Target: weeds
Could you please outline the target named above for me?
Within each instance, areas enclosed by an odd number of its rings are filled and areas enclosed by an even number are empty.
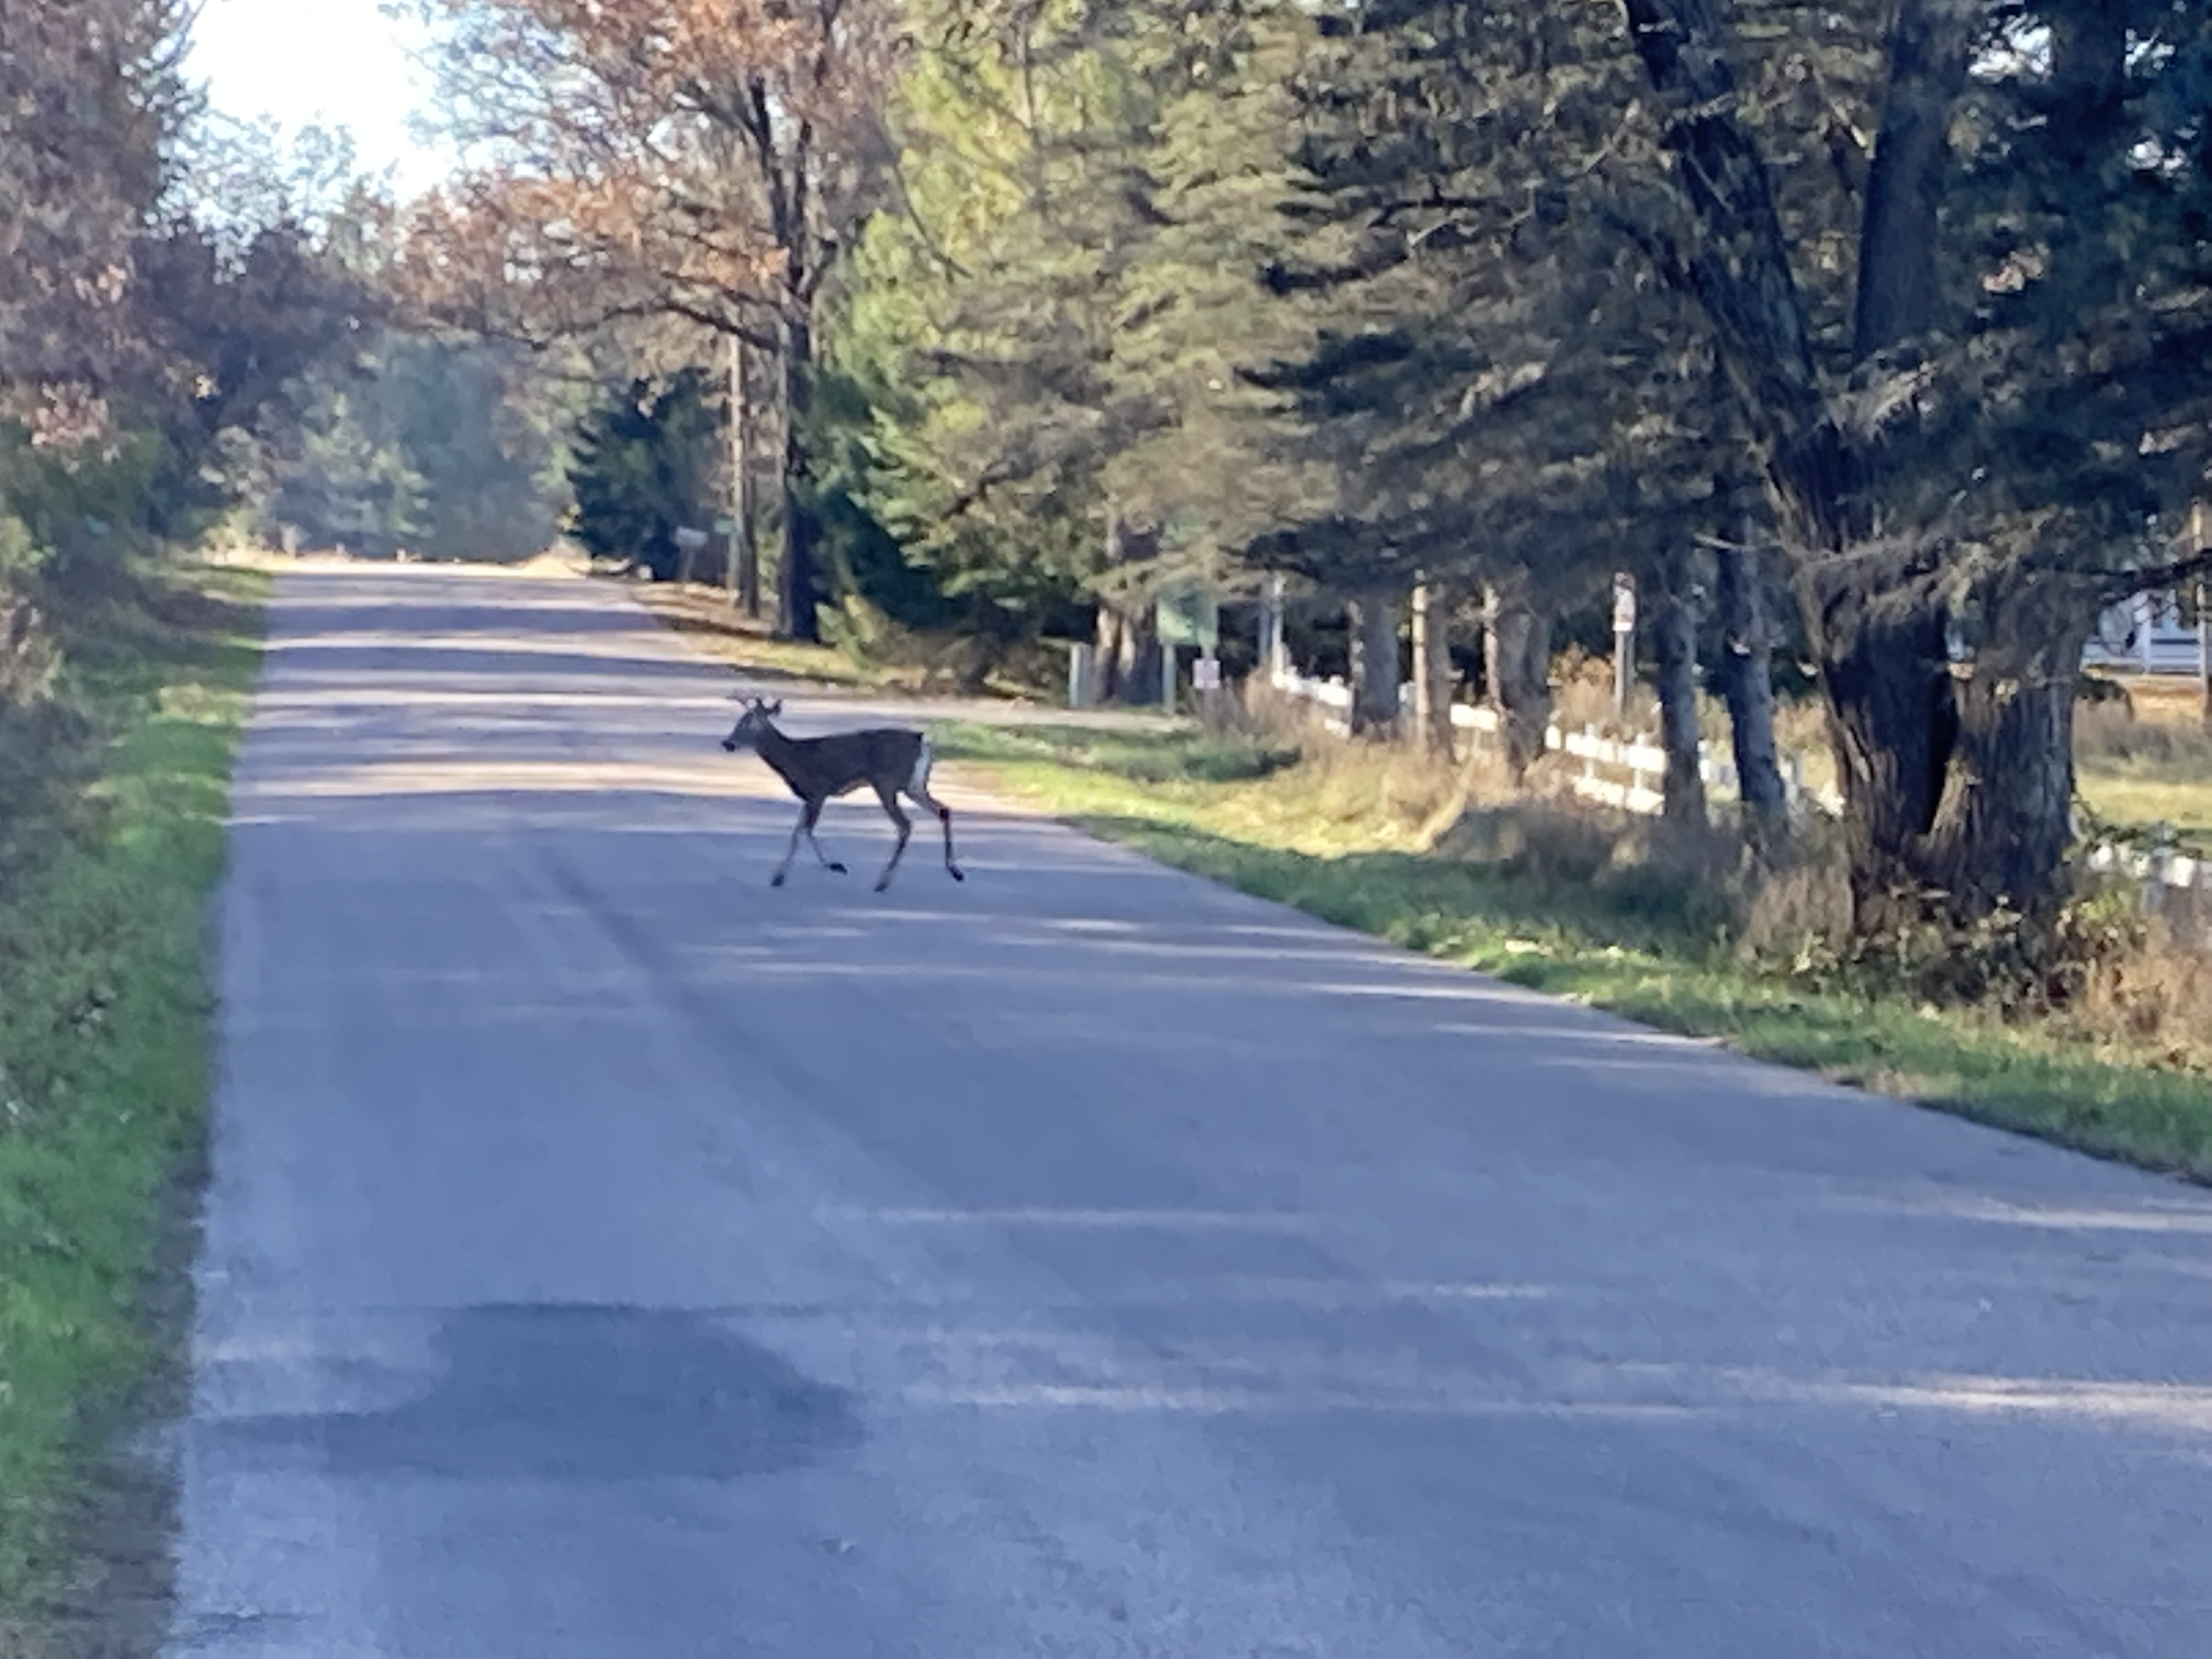
[[[0,894],[0,1651],[31,1640],[30,1616],[80,1525],[99,1441],[132,1385],[161,1357],[142,1322],[162,1208],[201,1140],[207,1091],[211,1005],[204,932],[205,898],[221,868],[228,761],[255,668],[253,579],[212,575],[104,599],[94,614],[72,619],[57,700],[73,709],[75,740],[40,750],[52,809],[18,841],[12,880]]]

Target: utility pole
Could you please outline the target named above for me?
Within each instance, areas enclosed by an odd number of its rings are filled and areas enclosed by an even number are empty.
[[[732,526],[728,569],[730,604],[757,621],[762,614],[757,544],[756,540],[750,455],[750,412],[746,395],[744,342],[739,335],[728,336],[730,423],[729,428]]]

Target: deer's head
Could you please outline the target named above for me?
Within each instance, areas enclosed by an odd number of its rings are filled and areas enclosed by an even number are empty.
[[[781,700],[771,701],[739,696],[735,699],[743,704],[743,710],[737,722],[720,744],[726,752],[736,752],[741,749],[757,747],[763,734],[771,729],[770,720],[783,710]]]

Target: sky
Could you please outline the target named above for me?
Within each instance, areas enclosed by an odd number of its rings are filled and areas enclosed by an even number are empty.
[[[204,0],[185,66],[188,77],[204,82],[215,108],[240,119],[273,116],[289,132],[314,123],[350,129],[362,167],[372,173],[397,166],[396,183],[404,194],[434,183],[447,168],[438,153],[418,146],[407,131],[409,116],[431,100],[428,75],[410,61],[409,47],[421,40],[417,29],[383,16],[375,0]]]

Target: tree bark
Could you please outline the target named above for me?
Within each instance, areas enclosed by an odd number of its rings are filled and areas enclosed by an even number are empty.
[[[1523,579],[1486,585],[1484,593],[1484,657],[1486,702],[1498,715],[1509,773],[1516,784],[1523,781],[1529,768],[1542,756],[1552,710],[1549,679],[1551,618],[1530,602]]]
[[[757,621],[761,614],[760,573],[750,459],[750,408],[746,381],[747,367],[744,342],[733,334],[728,338],[729,364],[731,513],[733,526],[730,550],[729,586],[731,605]]]
[[[1904,0],[1896,10],[1887,45],[1888,73],[1861,218],[1859,277],[1855,307],[1855,355],[1862,361],[1925,333],[1933,325],[1942,296],[1939,280],[1940,222],[1951,115],[1966,84],[1973,37],[1986,9],[1978,0]]]
[[[2087,625],[2070,613],[2052,614],[2064,602],[2025,575],[1984,595],[1982,632],[1972,665],[1960,678],[1955,702],[1959,719],[1955,755],[1927,842],[1927,872],[1960,920],[1977,920],[2002,907],[2043,920],[2065,898],[2064,859],[2071,841],[2075,787],[2072,715]]]
[[[1455,751],[1450,702],[1451,672],[1449,648],[1449,604],[1444,588],[1432,580],[1424,580],[1413,590],[1412,647],[1414,693],[1414,741],[1424,752],[1449,758]]]
[[[1697,593],[1694,550],[1680,544],[1665,555],[1656,614],[1652,620],[1662,749],[1666,756],[1662,816],[1670,823],[1703,827],[1708,820],[1700,763],[1700,738],[1697,697],[1697,647],[1700,605]]]
[[[806,428],[811,403],[813,363],[813,341],[811,319],[795,308],[786,318],[783,333],[783,541],[778,584],[778,633],[783,638],[811,642],[819,638],[817,614],[817,568],[821,526],[813,508],[811,462]]]
[[[1369,592],[1346,604],[1351,634],[1352,732],[1356,735],[1390,735],[1396,728],[1401,683],[1396,597],[1384,591]]]
[[[1934,822],[1957,735],[1958,713],[1948,668],[1947,633],[1940,614],[1924,613],[1898,621],[1864,619],[1863,601],[1847,594],[1836,599],[1832,610],[1861,614],[1830,628],[1818,643],[1828,731],[1838,769],[1856,926],[1865,933],[1883,933],[1923,918],[1938,884],[1924,864],[1924,840]]]
[[[1787,795],[1776,750],[1771,640],[1760,565],[1752,547],[1738,544],[1721,548],[1716,554],[1716,599],[1723,648],[1720,672],[1721,691],[1729,715],[1732,752],[1747,839],[1759,850],[1775,846],[1787,828]]]
[[[1131,705],[1157,702],[1160,696],[1158,635],[1151,606],[1126,607],[1103,595],[1097,601],[1094,633],[1099,700]],[[1109,510],[1103,560],[1109,571],[1150,556],[1149,538],[1128,531],[1118,512]]]

